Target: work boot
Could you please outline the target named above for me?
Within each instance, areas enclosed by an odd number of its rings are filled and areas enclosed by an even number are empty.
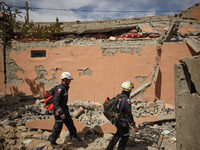
[[[78,136],[70,136],[71,140],[73,141],[77,141],[81,142],[83,140]]]
[[[74,138],[76,138],[80,143],[82,140],[82,138],[78,136]]]
[[[50,140],[51,145],[59,145],[55,142],[51,142]]]
[[[50,141],[51,146],[54,148],[59,148],[59,145],[54,141],[55,142]]]

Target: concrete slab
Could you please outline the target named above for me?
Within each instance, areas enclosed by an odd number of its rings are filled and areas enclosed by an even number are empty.
[[[200,78],[200,57],[198,56],[191,58],[187,58],[183,60],[181,60],[181,64],[176,64],[174,68],[175,72],[174,74],[175,80],[175,98],[176,106],[175,104],[176,126],[176,149],[179,150],[195,150],[200,149],[200,142],[199,138],[200,134],[200,125],[199,127],[200,121],[200,108],[199,110],[200,102],[200,94],[199,96],[200,88],[199,84]]]
[[[198,93],[200,96],[200,83],[199,85],[200,77],[200,56],[193,56],[195,57],[190,57],[179,60],[183,65],[184,63],[183,67],[184,65],[183,71],[184,69],[184,75],[186,76],[190,92],[191,93]],[[183,88],[182,90],[184,90]]]
[[[175,112],[174,111],[169,114],[164,115],[166,114],[159,114],[158,117],[158,121],[172,120],[175,120]]]
[[[99,127],[99,132],[102,133],[116,133],[116,128],[113,124],[109,123],[107,123],[103,124],[103,125]]]
[[[136,118],[134,119],[136,123],[137,126],[140,124],[147,122],[154,122],[158,121],[158,115],[155,115],[151,116],[139,118]]]
[[[38,120],[30,122],[26,122],[26,128],[33,129],[39,129],[48,130],[52,130],[54,123],[54,118],[49,118],[51,119],[43,120]],[[114,133],[116,132],[116,128],[113,124],[109,123],[106,123],[101,126],[97,127],[98,132],[103,133]],[[147,122],[154,122],[158,121],[158,116],[156,115],[152,116],[139,118],[135,118],[135,121],[137,126],[142,123]],[[89,128],[84,125],[84,124],[80,122],[75,119],[73,119],[73,120],[78,132],[84,131],[88,131]],[[64,124],[63,128],[64,130],[68,130],[66,126]]]
[[[113,124],[109,123],[107,123],[99,127],[99,132],[102,133],[115,133],[116,132],[116,128]],[[142,123],[147,122],[154,122],[158,121],[158,116],[156,115],[148,117],[136,118],[134,119],[136,123],[136,127],[137,126]]]
[[[51,130],[53,129],[54,121],[55,121],[54,118],[49,118],[51,119],[43,120],[37,120],[30,122],[26,122],[26,128],[33,129],[40,129],[47,130]],[[88,129],[88,127],[87,127],[82,123],[78,121],[75,119],[73,119],[74,124],[78,132],[85,131],[89,130]],[[63,127],[64,130],[68,130],[66,126],[64,124]]]
[[[200,41],[197,39],[193,37],[191,37],[187,39],[186,40],[185,42],[197,53],[199,53],[200,51]]]

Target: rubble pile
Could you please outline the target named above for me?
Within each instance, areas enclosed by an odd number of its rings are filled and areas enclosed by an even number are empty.
[[[143,102],[135,100],[133,100],[132,108],[132,112],[134,115],[134,117],[138,118],[152,116],[158,116],[158,120],[175,120],[175,115],[174,106],[170,104],[168,104],[163,101],[147,102]]]
[[[13,97],[11,98],[17,100],[17,103],[10,105],[1,104],[0,109],[4,112],[8,113],[1,113],[0,128],[0,149],[37,149],[35,148],[53,149],[48,141],[48,138],[51,133],[51,131],[40,129],[30,129],[26,128],[25,123],[36,120],[44,120],[48,119],[52,117],[52,112],[49,112],[44,106],[43,100],[35,99],[29,100],[25,102],[20,97],[16,98]],[[175,119],[174,110],[173,106],[161,101],[149,102],[143,102],[135,100],[132,100],[132,111],[140,131],[138,135],[130,135],[130,140],[129,140],[127,149],[130,149],[134,147],[139,147],[142,145],[148,149],[152,150],[158,145],[158,141],[152,141],[154,135],[151,135],[146,132],[146,128],[149,128],[152,132],[152,134],[154,130],[161,131],[155,136],[160,137],[160,134],[164,136],[161,147],[168,149],[169,148],[175,149],[176,142],[175,133],[176,135],[175,124]],[[112,133],[102,133],[98,131],[97,127],[109,122],[103,115],[103,108],[102,104],[98,104],[87,101],[88,102],[75,101],[77,102],[70,102],[69,105],[70,114],[72,115],[72,118],[76,119],[84,124],[89,130],[79,133],[84,140],[82,144],[77,144],[71,141],[68,136],[69,134],[67,130],[63,130],[60,137],[57,142],[61,145],[62,148],[73,149],[84,149],[100,149],[105,148],[112,137]],[[137,123],[137,119],[147,118],[153,116],[158,118],[152,121],[150,120],[145,121],[145,119],[138,124]]]

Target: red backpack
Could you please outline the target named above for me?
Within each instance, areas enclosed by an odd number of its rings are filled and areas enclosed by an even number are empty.
[[[53,111],[54,107],[53,102],[53,98],[55,93],[55,89],[56,89],[58,85],[55,86],[51,89],[50,90],[45,92],[44,96],[45,100],[44,99],[45,107],[45,108],[49,110],[49,111]]]

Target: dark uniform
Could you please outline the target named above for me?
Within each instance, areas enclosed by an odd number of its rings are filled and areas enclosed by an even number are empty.
[[[129,98],[129,96],[126,92],[122,92],[120,98],[121,96],[119,108],[121,114],[119,119],[116,123],[115,125],[117,129],[117,131],[110,142],[107,148],[107,150],[113,150],[114,147],[119,140],[118,150],[124,150],[127,142],[129,138],[129,123],[131,126],[135,125],[135,123],[132,115],[131,102]]]
[[[55,119],[55,123],[53,128],[52,133],[50,137],[50,142],[53,144],[55,144],[56,141],[59,136],[63,126],[63,122],[69,130],[71,138],[72,137],[77,138],[77,131],[75,127],[72,119],[70,115],[68,105],[67,107],[68,98],[68,94],[69,86],[64,85],[66,84],[61,83],[60,86],[59,84],[55,90],[55,93],[53,101],[54,107],[54,109],[53,114]],[[65,119],[62,119],[61,116],[63,114],[65,114]],[[56,113],[57,111],[59,115],[56,115]]]

